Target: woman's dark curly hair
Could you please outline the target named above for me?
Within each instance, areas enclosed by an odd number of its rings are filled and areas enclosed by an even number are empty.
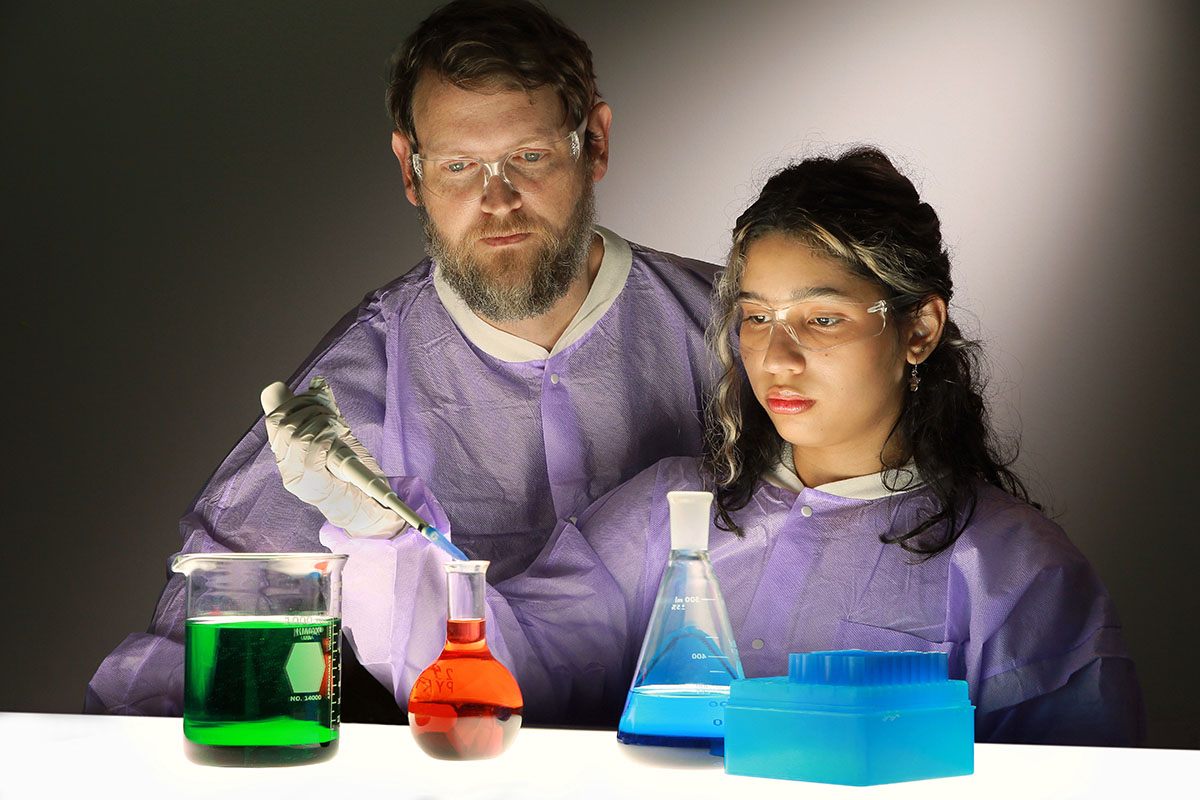
[[[859,147],[834,158],[815,157],[791,165],[770,177],[756,200],[737,220],[727,266],[718,277],[713,292],[713,321],[708,330],[709,344],[718,361],[719,377],[706,410],[706,462],[715,488],[718,526],[740,533],[730,514],[746,506],[758,479],[779,461],[784,443],[763,407],[756,400],[737,352],[738,294],[748,250],[753,243],[768,234],[783,234],[844,265],[851,273],[881,286],[898,321],[911,320],[932,295],[950,301],[952,294],[949,257],[943,244],[938,216],[884,154],[875,148]],[[900,438],[904,458],[911,457],[920,479],[937,499],[934,512],[912,529],[882,535],[881,539],[927,558],[951,546],[974,514],[977,481],[987,482],[1029,503],[1028,493],[990,428],[984,399],[979,343],[964,339],[956,323],[948,317],[940,340],[922,364],[919,392],[904,392],[902,410],[891,434]],[[880,452],[885,478],[893,487],[908,479],[903,463],[888,463]]]

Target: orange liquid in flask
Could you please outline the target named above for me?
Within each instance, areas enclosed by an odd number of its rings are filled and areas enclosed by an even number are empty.
[[[411,729],[418,745],[428,754],[436,758],[450,760],[486,759],[500,755],[511,745],[521,725],[523,710],[522,694],[514,677],[489,651],[485,637],[485,624],[481,613],[478,619],[450,619],[447,624],[447,640],[442,653],[417,679],[409,696],[408,715]],[[477,582],[482,593],[482,573]],[[450,574],[451,582],[458,577]]]

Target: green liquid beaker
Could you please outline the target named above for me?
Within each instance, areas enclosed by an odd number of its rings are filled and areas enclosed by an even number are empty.
[[[186,756],[195,763],[226,766],[273,766],[324,761],[336,754],[340,716],[341,572],[347,556],[327,553],[181,554],[172,560],[171,569],[187,577],[185,643],[184,731]]]

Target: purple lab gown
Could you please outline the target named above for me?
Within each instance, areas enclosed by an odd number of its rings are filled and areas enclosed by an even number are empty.
[[[369,296],[333,328],[288,383],[297,391],[314,375],[325,375],[352,430],[391,477],[401,497],[443,531],[451,530],[454,543],[471,556],[492,561],[492,580],[519,573],[538,555],[559,519],[581,514],[595,499],[665,456],[701,452],[700,402],[711,378],[703,337],[714,266],[614,240],[612,233],[604,230],[606,253],[632,249],[629,272],[611,305],[578,339],[543,360],[505,361],[490,354],[463,335],[436,293],[429,259]],[[320,551],[321,512],[285,492],[260,419],[229,454],[181,521],[183,552],[244,551]],[[102,663],[87,688],[88,711],[159,715],[182,714],[184,578],[173,575],[159,601],[150,631],[131,635]]]
[[[906,531],[933,508],[931,492],[921,488],[873,500],[849,499],[806,487],[799,493],[762,482],[744,509],[734,514],[745,536],[710,527],[710,558],[722,589],[747,678],[787,674],[788,653],[835,649],[938,651],[948,653],[951,677],[968,681],[978,741],[1129,745],[1142,739],[1143,715],[1139,685],[1110,598],[1093,570],[1060,528],[1035,509],[990,486],[980,485],[978,504],[970,524],[949,550],[919,564],[897,545],[881,543],[880,534]],[[669,552],[668,490],[703,488],[696,458],[666,459],[595,503],[575,524],[563,521],[546,549],[528,571],[488,589],[487,636],[493,652],[514,671],[524,695],[527,721],[617,723]],[[409,534],[391,542],[353,540],[329,524],[321,536],[334,552],[347,552],[345,620],[369,669],[392,688],[402,706],[418,672],[434,659],[444,639],[445,600],[444,555]]]

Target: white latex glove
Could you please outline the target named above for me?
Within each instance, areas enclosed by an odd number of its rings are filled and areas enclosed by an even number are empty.
[[[286,489],[301,500],[317,507],[328,520],[352,537],[384,538],[394,536],[406,527],[406,523],[396,514],[347,481],[346,477],[328,457],[331,446],[339,439],[351,448],[362,462],[377,474],[382,475],[377,462],[351,432],[348,424],[338,409],[331,390],[324,378],[314,377],[307,390],[288,399],[265,416],[268,439]],[[263,392],[264,405],[271,404],[268,398],[274,385]]]

